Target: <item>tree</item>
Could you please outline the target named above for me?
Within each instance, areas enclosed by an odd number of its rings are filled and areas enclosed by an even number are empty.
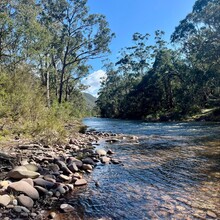
[[[71,78],[76,81],[87,74],[86,70],[82,75],[82,71],[78,67],[82,68],[89,59],[95,59],[100,57],[109,51],[108,46],[113,36],[103,15],[95,14],[90,14],[87,5],[86,7],[87,0],[69,0],[71,1],[64,0],[60,1],[54,0],[42,0],[43,10],[41,16],[42,21],[51,32],[53,36],[53,40],[51,44],[51,49],[53,50],[52,59],[53,66],[59,77],[58,99],[59,103],[62,103],[65,84],[67,89],[71,72]]]

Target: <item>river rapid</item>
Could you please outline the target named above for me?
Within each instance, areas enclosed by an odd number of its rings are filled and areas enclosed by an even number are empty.
[[[141,121],[126,121],[110,119],[92,118],[85,118],[84,123],[90,129],[121,134],[138,136],[138,141],[123,141],[111,144],[103,141],[98,148],[111,149],[115,152],[114,158],[119,159],[123,163],[118,165],[99,165],[95,168],[93,173],[88,175],[89,184],[85,188],[81,188],[68,198],[68,202],[76,208],[75,219],[126,219],[130,220],[151,219],[220,219],[220,123],[193,122],[165,123],[149,123]]]

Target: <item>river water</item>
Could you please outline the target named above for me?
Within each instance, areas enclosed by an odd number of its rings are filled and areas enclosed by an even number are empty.
[[[93,173],[87,176],[89,183],[87,187],[81,188],[69,198],[68,202],[76,208],[75,219],[126,219],[130,220],[153,219],[220,219],[220,123],[195,122],[183,123],[148,123],[141,121],[125,121],[110,119],[90,118],[86,118],[83,123],[91,129],[128,135],[128,134],[138,136],[138,141],[123,141],[113,144],[101,143],[100,148],[111,149],[115,152],[114,158],[121,160],[123,164],[117,165],[110,164],[105,166],[99,165],[95,168]],[[95,181],[100,182],[97,188]]]

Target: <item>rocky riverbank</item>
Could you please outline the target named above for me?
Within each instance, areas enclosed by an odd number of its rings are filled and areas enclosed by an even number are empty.
[[[96,149],[96,146],[99,145],[99,141],[105,139],[106,142],[115,142],[127,138],[117,134],[102,133],[94,131],[89,131],[84,134],[76,133],[70,138],[67,144],[51,146],[35,142],[26,142],[21,140],[17,140],[17,144],[11,144],[10,148],[4,147],[0,155],[1,161],[0,168],[1,172],[0,181],[0,219],[8,220],[17,218],[22,219],[56,219],[57,214],[61,212],[70,212],[75,208],[67,203],[62,203],[62,198],[66,197],[69,193],[73,193],[76,188],[86,185],[87,181],[84,174],[90,174],[98,163],[107,164],[119,164],[120,162],[112,157],[113,152],[110,150]],[[52,212],[54,206],[60,207]],[[135,140],[135,136],[130,138]]]

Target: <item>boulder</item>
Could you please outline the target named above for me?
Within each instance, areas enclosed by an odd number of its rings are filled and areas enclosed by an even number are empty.
[[[33,179],[36,178],[40,176],[40,174],[36,172],[28,170],[25,166],[19,166],[17,167],[16,167],[10,171],[7,175],[7,177],[15,179],[31,178]]]
[[[30,197],[23,195],[19,195],[17,198],[19,203],[21,203],[19,204],[27,208],[32,208],[34,204],[34,202]]]
[[[29,178],[23,178],[22,181],[24,181],[28,183],[32,186],[34,186],[34,184],[33,179]]]
[[[31,198],[34,199],[39,199],[39,194],[37,190],[28,183],[24,181],[20,180],[22,181],[15,182],[10,184],[7,189],[9,190],[13,190],[19,192],[21,192],[25,194]]]

